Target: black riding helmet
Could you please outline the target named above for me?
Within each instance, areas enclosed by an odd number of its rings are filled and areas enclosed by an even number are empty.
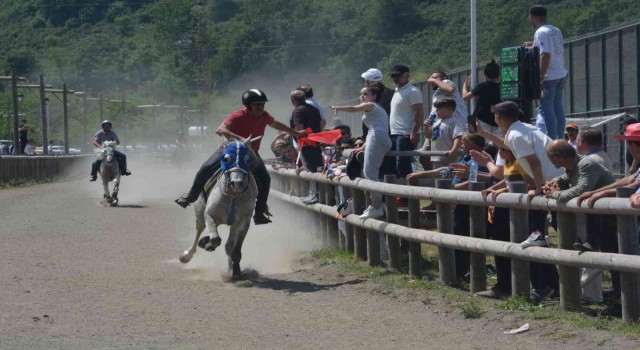
[[[261,90],[255,89],[251,89],[246,91],[245,91],[242,96],[242,102],[245,107],[249,108],[252,103],[263,103],[268,102],[268,100],[265,94]]]
[[[104,120],[103,122],[102,120],[101,127],[104,127],[105,124],[110,124],[108,125],[112,126],[112,123],[108,120]]]

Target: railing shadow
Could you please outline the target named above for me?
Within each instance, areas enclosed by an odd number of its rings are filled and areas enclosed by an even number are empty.
[[[330,284],[318,284],[310,282],[292,281],[276,279],[261,276],[248,280],[246,280],[236,284],[237,286],[247,288],[261,288],[279,291],[284,291],[290,294],[301,293],[310,293],[322,291],[331,290],[344,285],[360,284],[364,281],[360,279],[356,279],[348,281]]]

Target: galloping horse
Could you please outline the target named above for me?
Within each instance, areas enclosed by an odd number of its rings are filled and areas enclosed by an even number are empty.
[[[214,187],[200,197],[195,204],[196,224],[196,237],[190,248],[182,252],[179,259],[183,263],[188,263],[192,258],[198,246],[208,251],[213,251],[222,243],[217,229],[219,225],[230,225],[230,232],[225,247],[228,258],[229,271],[232,272],[232,281],[238,280],[241,274],[240,261],[242,256],[241,251],[242,245],[248,231],[257,195],[257,185],[250,171],[254,161],[260,161],[253,152],[249,144],[253,141],[259,139],[249,137],[243,143],[233,139],[225,142],[221,164],[222,174],[218,175]],[[206,227],[210,234],[200,239],[200,235]]]
[[[104,192],[103,199],[105,204],[109,204],[111,206],[118,206],[118,196],[121,174],[118,162],[115,156],[115,149],[117,145],[115,141],[104,141],[103,144],[104,149],[100,150],[97,157],[101,162],[99,170],[102,181]],[[110,195],[109,188],[109,182],[113,181],[113,191]]]

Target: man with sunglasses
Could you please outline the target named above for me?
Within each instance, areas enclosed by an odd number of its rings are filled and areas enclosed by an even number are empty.
[[[417,145],[420,140],[419,131],[422,124],[424,114],[422,93],[414,86],[409,83],[410,76],[408,67],[404,65],[394,65],[389,74],[396,86],[395,92],[391,101],[390,120],[390,128],[393,151],[411,151],[415,150]],[[405,178],[408,174],[412,173],[411,156],[400,156],[396,158],[396,176],[399,178]]]

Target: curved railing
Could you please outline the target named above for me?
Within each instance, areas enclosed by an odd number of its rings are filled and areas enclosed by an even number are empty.
[[[394,268],[401,268],[401,240],[407,241],[409,246],[409,273],[416,278],[421,278],[421,243],[438,246],[440,277],[446,285],[458,285],[453,249],[471,251],[471,270],[470,291],[475,292],[486,289],[486,255],[496,255],[512,258],[512,294],[529,296],[529,261],[558,265],[560,278],[560,305],[565,310],[581,310],[580,267],[620,271],[621,278],[623,321],[630,323],[640,318],[640,264],[637,217],[640,211],[630,207],[628,198],[632,191],[628,188],[620,188],[617,196],[625,198],[604,198],[596,202],[593,209],[579,207],[574,200],[564,203],[540,197],[534,198],[531,204],[527,203],[524,183],[514,185],[510,192],[500,195],[496,201],[485,201],[479,192],[485,187],[484,183],[472,183],[470,191],[451,190],[451,180],[436,180],[436,187],[420,187],[417,181],[408,185],[398,185],[395,176],[385,176],[386,184],[359,178],[352,181],[347,178],[330,179],[323,175],[304,172],[297,176],[294,170],[269,170],[273,180],[271,196],[314,214],[317,221],[308,227],[322,236],[325,246],[353,251],[357,258],[368,261],[371,266],[380,265],[380,233],[386,234],[390,253],[389,265]],[[576,218],[582,214],[607,214],[618,221],[619,254],[592,252],[581,253],[571,248],[578,236]],[[519,244],[529,236],[528,214],[529,209],[557,212],[559,248],[532,247],[523,250]],[[511,243],[485,239],[486,209],[490,206],[510,208]],[[367,219],[363,220],[358,218],[366,206],[365,191],[374,191],[386,195],[386,220]],[[470,205],[470,237],[453,235],[453,205]],[[420,228],[420,199],[428,199],[437,203],[437,232]],[[343,218],[336,215],[336,195],[338,186],[351,191],[354,213]],[[395,197],[409,198],[407,227],[399,225]],[[299,198],[307,195],[309,187],[317,184],[320,192],[320,204],[304,205]],[[346,236],[340,235],[337,226],[338,219],[346,223]]]

